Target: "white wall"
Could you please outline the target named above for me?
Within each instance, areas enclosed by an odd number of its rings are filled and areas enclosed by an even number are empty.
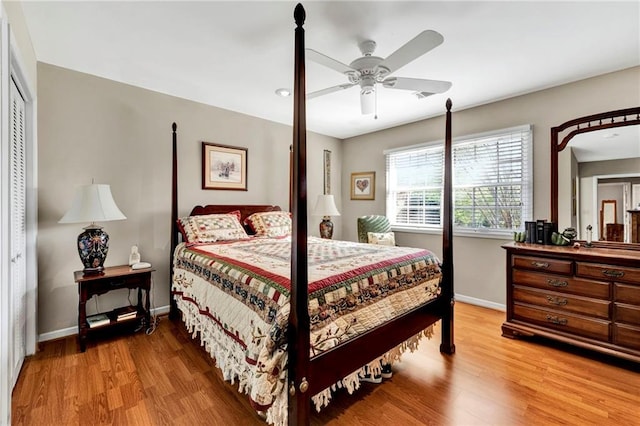
[[[155,267],[153,300],[156,307],[169,305],[169,285],[171,182],[171,125],[174,121],[178,124],[179,215],[187,215],[193,206],[200,204],[277,204],[288,210],[289,152],[293,132],[291,127],[46,64],[40,63],[38,67],[39,92],[40,176],[39,205],[39,331],[45,339],[73,333],[77,324],[77,288],[73,280],[73,271],[83,269],[75,245],[83,224],[57,224],[59,220],[70,206],[75,186],[92,182],[110,184],[115,201],[128,219],[121,221],[101,223],[110,237],[110,248],[105,266],[127,264],[131,246],[137,244],[143,259]],[[248,191],[201,190],[201,141],[248,148]],[[326,148],[333,152],[333,192],[341,211],[341,145],[339,139],[308,133],[308,209],[312,210],[316,197],[323,191],[322,152]],[[126,302],[127,291],[117,294],[108,294],[99,297],[101,311]],[[320,218],[309,218],[309,233],[317,235]],[[341,238],[341,217],[335,217],[335,238]],[[96,311],[95,301],[87,303],[88,314]]]
[[[640,66],[629,69],[584,80],[461,111],[456,108],[456,99],[453,99],[453,137],[462,136],[525,124],[533,124],[534,198],[534,219],[550,219],[550,128],[574,118],[606,111],[632,107],[640,105]],[[382,151],[391,148],[444,139],[444,117],[438,117],[378,132],[349,139],[344,142],[343,157],[343,232],[345,239],[356,240],[356,218],[363,214],[385,214],[385,166]],[[506,274],[505,255],[501,246],[505,240],[456,237],[454,241],[455,293],[503,305],[506,300]],[[372,201],[350,201],[346,186],[351,172],[376,170],[376,199]],[[430,235],[421,234],[407,235],[403,233],[399,235],[399,243],[440,250],[440,239]],[[570,196],[560,199],[567,202],[561,205],[561,218],[565,216],[570,224]],[[444,95],[433,99],[428,102],[441,102],[444,114]],[[561,194],[569,194],[564,186],[561,181]],[[567,185],[570,192],[570,180]]]

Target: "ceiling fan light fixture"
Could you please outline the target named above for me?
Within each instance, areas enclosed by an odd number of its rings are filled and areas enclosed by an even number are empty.
[[[363,115],[367,115],[375,113],[376,107],[376,100],[375,91],[367,93],[361,93],[360,99],[361,103],[361,112]]]
[[[374,93],[375,92],[375,88],[372,86],[363,86],[361,89],[361,94],[364,95],[369,95]]]
[[[362,78],[362,79],[360,83],[361,91],[361,95],[366,95],[371,94],[375,92],[375,85],[376,83],[374,78],[370,76],[369,76]]]

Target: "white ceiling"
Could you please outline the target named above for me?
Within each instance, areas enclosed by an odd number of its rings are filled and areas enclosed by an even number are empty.
[[[640,126],[628,126],[589,132],[580,134],[571,139],[570,146],[576,158],[579,163],[586,162],[612,160],[634,158],[640,158]]]
[[[640,1],[615,2],[607,1],[532,1],[362,2],[306,1],[306,46],[347,64],[360,55],[357,43],[368,38],[378,42],[375,54],[384,58],[425,29],[439,31],[444,37],[444,43],[391,75],[451,81],[454,86],[447,92],[420,100],[409,91],[379,88],[377,118],[361,115],[357,87],[307,101],[307,129],[341,139],[443,114],[445,101],[449,96],[458,110],[617,70],[640,65]],[[23,7],[37,57],[39,61],[286,124],[292,124],[292,98],[276,97],[275,89],[292,87],[294,16],[295,1],[228,2],[144,1],[63,2],[26,0]],[[329,68],[307,62],[307,92],[347,82],[346,77]]]

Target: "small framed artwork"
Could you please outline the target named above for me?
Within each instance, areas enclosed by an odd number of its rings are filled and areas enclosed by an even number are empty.
[[[247,148],[242,148],[222,145],[206,142],[202,142],[202,189],[233,190],[247,190]]]
[[[326,194],[331,194],[331,151],[327,150],[324,150],[323,161],[324,182],[324,186],[323,193]]]
[[[351,174],[351,200],[375,200],[375,172],[371,171],[372,172],[359,172]]]

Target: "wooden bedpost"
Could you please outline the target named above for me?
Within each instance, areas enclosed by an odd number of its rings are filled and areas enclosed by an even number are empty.
[[[293,180],[294,182],[293,175],[293,145],[290,145],[289,148],[289,200],[288,211],[291,212],[293,211]]]
[[[443,216],[443,251],[442,270],[444,287],[443,288],[444,294],[442,295],[444,302],[442,317],[442,331],[440,351],[444,353],[451,354],[455,353],[454,336],[454,307],[455,301],[454,297],[453,256],[453,246],[452,242],[453,236],[452,203],[452,142],[451,119],[451,110],[452,104],[451,99],[447,99],[446,104],[446,110],[445,151],[444,195]]]
[[[310,322],[308,312],[307,230],[306,148],[306,120],[305,57],[304,28],[305,10],[301,4],[296,5],[294,15],[296,25],[294,55],[295,55],[294,82],[293,158],[293,186],[291,264],[291,281],[290,312],[288,324],[288,425],[308,425],[310,413],[310,397],[308,389]]]
[[[173,269],[173,259],[174,251],[178,243],[177,232],[178,203],[177,168],[177,126],[175,122],[172,125],[172,194],[171,217],[171,237],[170,256],[169,269],[170,273],[169,280],[169,292],[170,304],[169,319],[176,319],[178,316],[178,312],[176,302],[173,297],[171,291],[172,287]]]

